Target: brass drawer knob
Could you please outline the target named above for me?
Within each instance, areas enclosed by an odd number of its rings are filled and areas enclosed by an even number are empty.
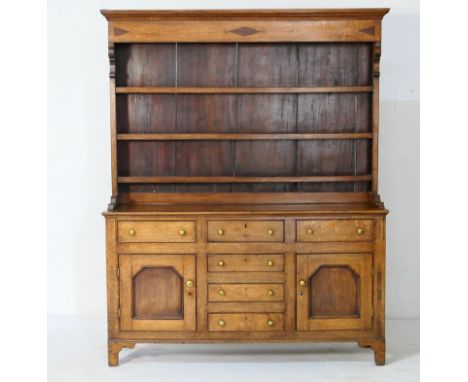
[[[219,229],[218,231],[218,235],[222,236],[223,234],[224,236],[224,230],[223,229]]]
[[[360,227],[358,228],[357,229],[357,234],[362,235],[364,233],[364,229]]]
[[[186,232],[186,231],[182,229],[182,230],[179,231],[179,235],[181,236],[185,236]]]
[[[186,286],[190,288],[191,287],[193,286],[193,281],[189,279],[188,281],[187,279]]]
[[[270,289],[267,291],[268,296],[274,296],[274,290]]]
[[[314,232],[312,228],[308,228],[307,230],[307,234],[310,235],[312,235]]]
[[[218,325],[221,327],[224,327],[225,325],[225,321],[221,319],[218,321]]]
[[[129,236],[135,236],[136,232],[134,229],[130,229],[128,232]]]
[[[219,260],[218,262],[218,266],[223,267],[225,264],[223,260]]]
[[[274,230],[272,229],[268,229],[267,234],[268,232],[268,235],[272,236],[274,234]]]
[[[221,296],[225,296],[225,291],[221,289],[221,290],[218,291],[218,294]]]
[[[274,326],[274,321],[272,320],[268,320],[267,323],[268,326],[270,327]]]
[[[306,281],[302,279],[302,280],[299,281],[299,286],[301,287],[305,287],[306,285]]]
[[[271,267],[275,264],[274,263],[272,260],[268,260],[267,262],[267,266],[270,267]]]

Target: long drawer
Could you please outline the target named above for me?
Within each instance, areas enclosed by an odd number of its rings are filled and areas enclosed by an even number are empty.
[[[174,243],[195,242],[196,238],[196,231],[195,233],[196,223],[193,221],[147,221],[143,222],[121,221],[118,225],[118,237],[120,242],[149,242]]]
[[[301,242],[348,241],[372,241],[374,238],[374,226],[372,220],[367,220],[356,219],[352,220],[301,220],[296,222],[296,233],[297,241]]]
[[[263,271],[267,272],[282,271],[284,270],[284,254],[208,254],[208,272],[259,272]]]
[[[208,330],[211,331],[284,331],[284,314],[280,313],[212,313],[208,315]]]
[[[208,221],[208,242],[280,242],[284,241],[284,225],[283,221],[262,221],[242,220],[234,221],[224,220],[214,221]]]
[[[219,302],[251,302],[280,301],[284,301],[284,288],[283,284],[272,284],[243,283],[239,284],[208,284],[208,301]]]

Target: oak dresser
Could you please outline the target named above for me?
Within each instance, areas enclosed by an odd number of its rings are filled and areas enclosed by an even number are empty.
[[[121,348],[133,348],[136,343],[316,342],[349,341],[373,349],[376,365],[385,364],[385,209],[378,195],[379,69],[381,46],[381,22],[388,9],[320,9],[316,10],[101,11],[108,21],[108,51],[110,62],[110,106],[112,197],[105,215],[106,225],[109,366],[117,366]]]

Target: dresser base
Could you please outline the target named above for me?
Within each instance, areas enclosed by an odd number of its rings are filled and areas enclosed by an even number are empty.
[[[377,366],[385,363],[385,210],[367,205],[328,206],[324,211],[321,205],[308,205],[299,212],[296,204],[267,212],[265,206],[257,206],[246,212],[243,206],[217,208],[212,213],[206,205],[195,211],[166,211],[164,206],[158,206],[158,211],[127,211],[123,209],[106,213],[107,257],[109,366],[117,366],[119,353],[124,347],[132,348],[138,343],[285,343],[352,342],[373,349]]]

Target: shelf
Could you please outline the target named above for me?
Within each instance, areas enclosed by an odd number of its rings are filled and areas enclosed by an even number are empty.
[[[134,176],[122,176],[118,177],[118,182],[121,183],[202,183],[294,183],[339,182],[372,181],[371,175],[354,175],[352,176],[291,176],[269,177],[249,177],[227,176],[211,176],[207,177],[187,176],[166,176],[156,177]]]
[[[286,133],[272,134],[263,133],[259,134],[251,133],[239,133],[235,134],[231,133],[164,133],[148,134],[117,134],[117,140],[124,141],[148,141],[152,140],[156,141],[179,140],[264,140],[322,140],[345,139],[372,139],[372,133],[296,133],[290,134]]]
[[[148,94],[255,94],[302,93],[369,93],[373,91],[373,86],[335,86],[333,87],[116,87],[116,93],[121,94],[130,94],[135,93]]]

